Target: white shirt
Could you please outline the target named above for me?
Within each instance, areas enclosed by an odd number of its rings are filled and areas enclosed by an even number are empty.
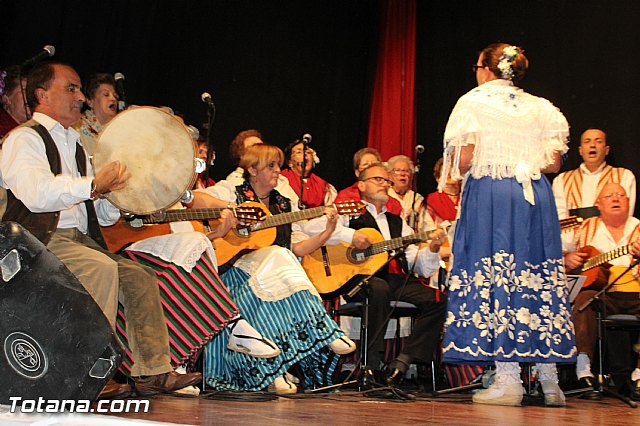
[[[439,267],[439,262],[440,258],[438,253],[432,253],[427,247],[419,250],[417,245],[409,245],[405,251],[406,258],[410,268],[419,275],[426,277],[431,276]],[[352,244],[353,236],[356,230],[348,227],[349,223],[349,217],[345,216],[340,216],[335,230],[325,244],[328,245],[334,245],[343,242],[348,244]],[[384,205],[380,214],[374,205],[363,200],[367,210],[373,216],[380,231],[385,240],[391,240],[391,236],[386,215],[386,208]],[[326,228],[327,217],[322,217],[310,220],[303,225],[303,231],[307,234],[313,236],[323,232]],[[402,220],[402,236],[412,235],[414,232],[404,220]]]
[[[595,172],[590,172],[583,162],[580,166],[583,178],[581,192],[582,205],[578,207],[589,207],[594,206],[598,194],[596,193],[606,162],[604,162]],[[567,206],[566,196],[564,186],[564,179],[565,173],[561,173],[554,179],[552,187],[553,191],[559,218],[562,219],[569,216],[569,210]],[[620,184],[625,190],[629,198],[629,216],[633,216],[635,207],[636,191],[636,182],[634,174],[629,169],[624,169]]]
[[[410,189],[406,192],[402,198],[400,196],[393,188],[389,188],[388,195],[396,199],[401,203],[402,209],[402,217],[406,222],[410,213],[419,211],[421,205],[423,204],[424,198],[421,194],[415,192],[415,201],[414,198],[414,191]]]
[[[87,159],[87,177],[81,177],[76,164],[75,154],[78,147],[82,149],[78,133],[72,128],[65,129],[60,123],[45,114],[36,112],[33,119],[44,126],[50,133],[60,154],[61,162],[61,175],[54,176],[51,170],[43,141],[36,131],[29,127],[21,127],[13,130],[5,139],[0,156],[0,168],[2,172],[2,186],[9,190],[32,212],[37,213],[61,211],[57,228],[78,228],[82,233],[87,233],[87,215],[84,201],[90,198],[91,183],[94,173],[90,163]],[[97,200],[94,204],[100,224],[105,226],[113,224],[120,216],[120,211],[106,200]]]

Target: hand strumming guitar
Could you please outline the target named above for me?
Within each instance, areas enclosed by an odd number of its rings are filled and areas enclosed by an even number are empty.
[[[372,245],[373,242],[366,233],[357,230],[353,235],[352,243],[351,244],[356,248],[360,250],[366,249],[367,248]]]
[[[444,230],[439,228],[435,230],[429,234],[429,238],[431,241],[429,245],[429,248],[432,253],[435,253],[439,252],[441,246],[444,242],[446,237]]]
[[[206,236],[212,241],[217,238],[223,237],[229,232],[231,228],[237,225],[237,220],[232,210],[228,209],[225,209],[220,212],[220,217],[218,225],[215,229],[211,231],[206,233]]]
[[[588,258],[588,254],[584,252],[578,251],[574,251],[576,252],[572,252],[564,254],[565,267],[567,271],[570,271],[581,267]]]

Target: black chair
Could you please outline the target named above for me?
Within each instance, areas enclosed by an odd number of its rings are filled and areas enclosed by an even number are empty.
[[[367,373],[364,372],[368,359],[369,334],[368,325],[368,309],[365,308],[364,302],[359,301],[357,302],[349,302],[338,307],[335,312],[338,316],[348,316],[361,318],[360,335],[360,357],[358,357],[359,362],[356,368],[359,369],[359,380],[354,380],[358,383],[360,390],[367,388],[372,381],[373,377],[369,378]],[[396,319],[397,323],[396,332],[396,345],[400,340],[400,318],[407,317],[413,317],[419,313],[418,307],[410,303],[401,301],[391,301],[390,305],[392,309],[391,315],[389,319]],[[380,332],[377,330],[370,330],[374,333]]]
[[[604,387],[604,365],[606,336],[607,332],[616,331],[633,332],[640,331],[640,319],[634,315],[620,314],[616,314],[603,316],[601,309],[597,309],[598,333],[597,347],[599,360],[598,359],[596,379],[595,391],[603,395],[617,398],[624,402],[633,408],[637,408],[637,404],[629,398]]]
[[[633,367],[632,366],[638,365],[638,361],[631,358],[633,352],[631,349],[637,341],[637,337],[640,332],[640,318],[632,314],[616,314],[606,316],[602,321],[605,339],[608,342],[607,347],[611,349],[614,344],[617,350],[620,341],[624,342],[622,349],[624,351],[618,363],[609,362],[609,370],[619,390],[623,387],[623,381],[626,386],[633,387],[629,379],[629,375]]]
[[[398,301],[391,301],[390,305],[392,312],[390,319],[395,319],[397,324],[396,329],[396,345],[400,338],[400,319],[406,317],[415,317],[419,312],[418,308],[415,305],[408,302]],[[349,302],[339,306],[336,310],[336,314],[340,316],[349,316],[362,318],[363,314],[364,306],[363,302]],[[360,342],[368,341],[363,334],[363,333],[367,332],[365,322],[361,323],[360,336]]]

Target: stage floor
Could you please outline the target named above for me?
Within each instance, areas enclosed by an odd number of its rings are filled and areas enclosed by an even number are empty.
[[[86,414],[74,421],[68,416],[40,424],[54,425],[71,424],[131,424],[137,420],[198,425],[353,425],[406,425],[429,424],[468,425],[580,425],[640,425],[640,409],[633,409],[618,400],[607,397],[600,401],[586,401],[570,395],[565,408],[546,408],[540,405],[541,401],[535,398],[527,398],[523,407],[504,407],[472,404],[470,392],[444,395],[434,398],[427,394],[417,394],[417,400],[410,402],[394,401],[367,396],[355,391],[343,391],[338,393],[316,395],[300,394],[290,397],[280,397],[266,401],[208,399],[207,394],[196,398],[161,396],[150,399],[150,409],[148,413],[102,416]],[[269,394],[249,394],[245,398],[274,397]],[[0,416],[0,425],[12,418]],[[20,421],[13,424],[25,424],[26,419],[23,415]],[[40,417],[34,421],[43,421]]]

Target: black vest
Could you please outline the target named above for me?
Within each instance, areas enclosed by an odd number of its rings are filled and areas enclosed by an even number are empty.
[[[281,195],[277,190],[273,189],[270,194],[269,199],[268,210],[274,215],[291,212],[291,204],[289,199]],[[249,201],[260,203],[259,199],[253,190],[248,181],[244,181],[241,185],[236,186],[236,200],[238,204]],[[276,238],[273,244],[291,250],[291,241],[292,231],[291,224],[287,224],[285,225],[280,225],[276,227]]]
[[[60,212],[32,213],[8,188],[7,193],[7,207],[2,219],[4,221],[14,221],[19,223],[46,245],[49,241],[58,224]],[[60,154],[53,139],[45,127],[34,120],[30,120],[23,125],[34,129],[42,138],[51,170],[54,175],[59,175],[62,171]],[[88,217],[88,231],[90,236],[103,247],[105,246],[100,230],[92,200],[85,200],[85,205]],[[81,176],[86,176],[87,167],[85,151],[79,145],[76,149],[76,165]]]
[[[359,216],[351,218],[349,222],[349,227],[356,230],[364,228],[374,228],[380,232],[380,230],[375,219],[367,209],[365,213]],[[401,217],[389,212],[385,212],[391,237],[392,238],[402,237],[402,233],[403,223]],[[401,262],[402,267],[406,272],[408,269],[406,259],[403,255],[398,258]],[[388,266],[380,271],[378,275],[386,275],[388,272]]]

